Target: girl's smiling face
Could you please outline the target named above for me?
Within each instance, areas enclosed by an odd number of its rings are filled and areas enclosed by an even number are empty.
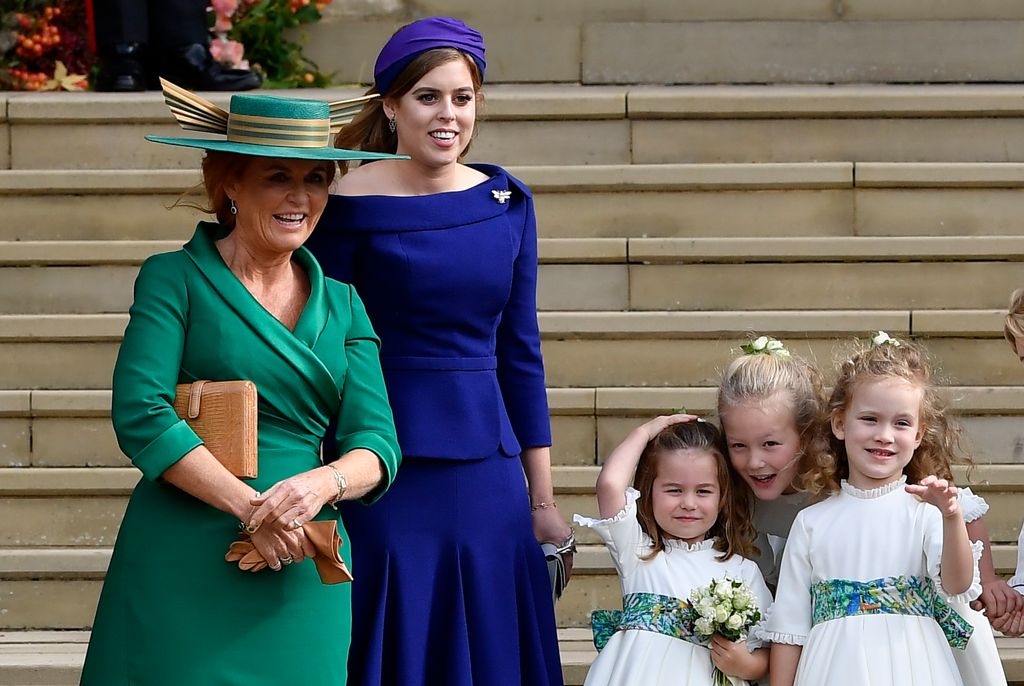
[[[849,404],[842,413],[832,418],[832,429],[837,438],[844,441],[849,469],[849,483],[861,489],[877,488],[898,479],[920,445],[923,433],[920,417],[923,393],[920,387],[900,378],[885,378],[860,382],[855,386]]]
[[[729,406],[722,416],[722,421],[730,462],[759,500],[774,500],[784,493],[793,492],[792,481],[797,475],[801,446],[792,405],[783,393],[777,393],[760,403]]]
[[[669,537],[681,540],[691,544],[703,541],[717,520],[721,506],[721,488],[718,482],[718,458],[705,450],[687,449],[661,453],[657,458],[657,472],[651,492],[653,514],[658,527]]]

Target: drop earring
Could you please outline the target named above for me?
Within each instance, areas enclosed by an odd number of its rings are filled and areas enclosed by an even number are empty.
[[[388,128],[393,135],[396,131],[396,122],[394,116],[393,116],[388,119]]]
[[[232,215],[237,215],[238,210],[233,200],[229,198],[230,207],[229,205],[229,210]]]

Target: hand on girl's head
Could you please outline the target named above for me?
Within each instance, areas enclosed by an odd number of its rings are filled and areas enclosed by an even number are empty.
[[[675,413],[677,414],[665,415],[656,417],[637,428],[637,430],[645,435],[648,442],[662,432],[667,427],[677,424],[700,420],[699,416],[685,413]]]
[[[929,475],[918,484],[909,484],[905,487],[906,491],[929,503],[938,508],[944,517],[959,516],[961,511],[957,496],[957,487],[951,483],[934,475]]]

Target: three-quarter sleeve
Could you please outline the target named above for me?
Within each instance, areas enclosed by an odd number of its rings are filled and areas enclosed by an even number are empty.
[[[511,425],[522,448],[550,446],[551,435],[537,315],[536,293],[537,289],[537,228],[532,198],[527,193],[521,200],[524,210],[523,231],[514,264],[510,296],[503,310],[497,333],[496,348],[498,381]]]
[[[143,264],[135,283],[134,301],[113,373],[111,419],[120,448],[147,479],[156,480],[169,467],[203,442],[174,411],[173,403],[180,370],[187,326],[188,296],[181,253],[152,256]]]
[[[401,459],[394,422],[381,369],[379,354],[380,343],[373,330],[363,304],[354,288],[348,286],[352,320],[345,341],[345,352],[349,366],[342,390],[335,437],[338,454],[342,455],[357,448],[367,449],[376,454],[382,463],[385,474],[383,482],[362,499],[369,504],[382,495],[394,481]]]
[[[810,547],[809,537],[802,513],[797,516],[788,539],[782,563],[775,603],[771,607],[759,637],[764,641],[801,646],[805,644],[812,625],[812,613]]]

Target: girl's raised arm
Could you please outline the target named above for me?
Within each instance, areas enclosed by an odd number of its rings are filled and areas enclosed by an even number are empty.
[[[632,430],[626,437],[606,458],[598,478],[596,488],[600,515],[603,519],[613,517],[625,507],[625,491],[631,482],[641,455],[647,444],[663,430],[672,425],[697,420],[697,416],[686,414],[675,414],[657,417]]]
[[[957,488],[946,481],[931,475],[926,477],[917,485],[906,485],[906,490],[936,507],[942,513],[943,541],[940,575],[943,590],[950,595],[958,595],[967,591],[972,584],[975,564],[970,541],[956,494]]]

